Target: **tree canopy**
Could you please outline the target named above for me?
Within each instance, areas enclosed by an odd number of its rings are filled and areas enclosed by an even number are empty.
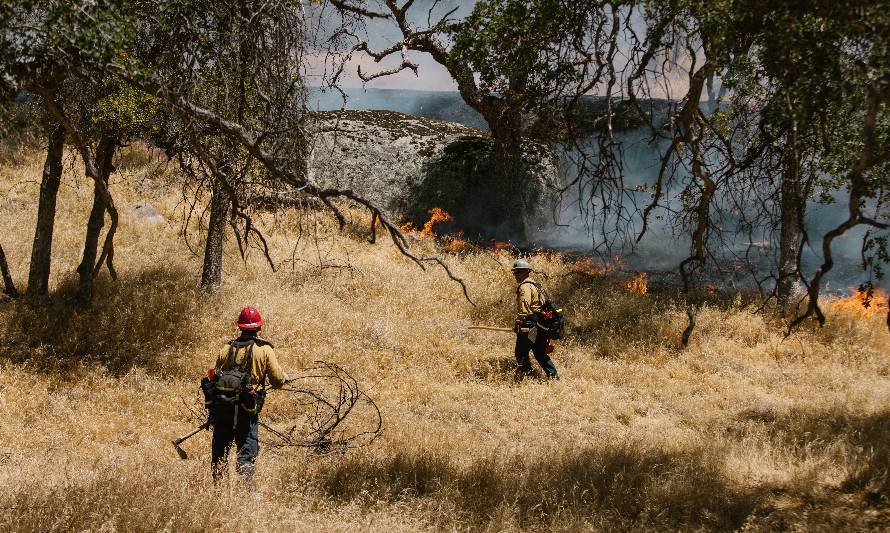
[[[345,219],[333,199],[346,197],[378,215],[398,248],[421,266],[440,259],[414,256],[390,215],[352,191],[326,188],[314,182],[310,170],[312,139],[306,123],[306,57],[336,51],[345,60],[360,53],[378,62],[395,57],[395,68],[356,72],[366,82],[406,69],[419,71],[412,54],[426,53],[448,70],[467,104],[481,113],[489,125],[503,196],[515,198],[523,140],[530,136],[549,143],[568,157],[563,193],[575,191],[601,246],[631,246],[648,232],[652,219],[664,218],[689,239],[689,254],[679,265],[686,291],[693,294],[698,276],[707,265],[718,266],[733,238],[760,235],[780,243],[776,268],[766,277],[766,294],[787,301],[793,281],[805,287],[803,310],[790,320],[792,328],[810,315],[824,321],[817,299],[834,264],[833,243],[852,229],[866,226],[861,261],[871,279],[882,276],[887,257],[888,208],[890,15],[881,6],[844,0],[807,2],[630,0],[480,0],[464,18],[435,1],[423,10],[411,0],[337,0],[306,4],[295,0],[199,2],[129,0],[76,2],[21,0],[0,5],[0,84],[4,103],[24,91],[39,98],[48,115],[64,129],[96,187],[96,210],[112,220],[100,253],[86,280],[112,261],[117,214],[100,151],[133,136],[150,139],[222,196],[248,237],[252,227],[246,206],[249,188],[271,182],[316,198],[342,223]],[[625,146],[614,125],[629,116],[643,126],[661,162],[645,183],[628,186]],[[845,203],[847,218],[821,236],[807,233],[807,206],[816,201]],[[374,24],[388,24],[398,37],[377,51],[368,38]],[[809,270],[800,261],[807,245],[819,250],[820,266]],[[518,199],[491,207],[503,218],[524,207]],[[665,113],[653,112],[652,98],[665,100]],[[592,97],[603,105],[581,106]]]

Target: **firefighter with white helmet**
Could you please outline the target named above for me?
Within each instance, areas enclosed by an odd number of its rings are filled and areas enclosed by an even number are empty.
[[[517,362],[517,373],[520,378],[529,375],[532,371],[529,355],[530,350],[549,379],[558,379],[557,370],[553,361],[548,354],[549,340],[547,335],[542,334],[537,325],[537,315],[545,304],[549,302],[549,296],[540,283],[531,278],[532,269],[527,259],[518,259],[513,263],[512,272],[518,285],[516,293],[516,305],[517,309],[514,330],[517,335],[514,354]]]

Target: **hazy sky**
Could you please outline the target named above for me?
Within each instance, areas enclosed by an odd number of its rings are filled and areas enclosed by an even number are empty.
[[[398,73],[375,79],[367,84],[367,88],[424,90],[431,91],[454,91],[458,88],[447,71],[427,54],[409,52],[409,59],[419,65],[418,75],[407,69]],[[416,0],[409,12],[409,22],[417,29],[426,28],[430,7],[435,6],[431,19],[434,22],[452,9],[458,8],[451,18],[461,19],[471,12],[476,0]],[[366,54],[357,52],[344,70],[341,80],[341,86],[351,88],[362,87],[362,82],[357,75],[357,69],[360,65],[364,74],[370,74],[394,68],[401,63],[400,54],[394,54],[378,64]],[[688,87],[688,72],[683,68],[676,68],[658,77],[659,83],[652,84],[650,96],[662,98],[682,98]],[[402,35],[392,20],[368,20],[366,36],[372,50],[381,50],[399,41]],[[319,78],[324,71],[323,57],[319,56],[315,62],[310,59],[309,75]],[[641,38],[645,33],[645,24],[640,17],[634,16],[633,31]],[[367,2],[370,9],[381,12],[387,12],[386,8],[373,0]],[[630,46],[626,42],[618,45],[620,50]],[[618,60],[623,61],[626,54],[619,53]],[[593,90],[593,94],[602,93],[605,89]],[[620,71],[623,65],[616,65]],[[321,84],[320,80],[312,85]],[[689,63],[681,59],[680,63]]]
[[[453,91],[457,89],[456,85],[446,69],[437,63],[427,54],[409,52],[410,60],[419,65],[418,76],[409,70],[376,79],[367,84],[367,88],[390,88],[441,91]],[[363,53],[356,53],[354,59],[347,66],[341,79],[343,87],[362,87],[362,82],[357,75],[357,67],[361,65],[363,73],[370,74],[398,66],[401,62],[400,54],[396,54],[379,63]],[[401,39],[401,34],[393,21],[388,20],[370,20],[367,25],[367,37],[370,47],[374,50],[382,50]],[[431,20],[434,22],[452,9],[458,8],[451,18],[461,19],[470,12],[476,0],[440,0],[435,6]],[[427,27],[427,16],[435,0],[416,0],[409,12],[409,21],[413,21],[414,27],[420,29]],[[310,59],[309,76],[319,76],[324,70],[323,60],[320,56],[317,60]],[[387,12],[386,8],[373,0],[369,0],[368,4],[370,9],[381,12]]]

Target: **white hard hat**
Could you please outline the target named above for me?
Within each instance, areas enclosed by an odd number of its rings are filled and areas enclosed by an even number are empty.
[[[513,271],[522,270],[531,270],[531,267],[526,259],[517,259],[514,263],[512,269]]]

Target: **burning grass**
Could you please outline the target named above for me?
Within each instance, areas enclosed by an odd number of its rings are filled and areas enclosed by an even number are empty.
[[[453,222],[453,217],[447,212],[437,207],[429,211],[430,219],[419,229],[415,228],[413,223],[409,221],[402,225],[400,229],[405,233],[414,234],[421,238],[431,238],[436,237],[436,229],[443,224]]]
[[[888,304],[890,304],[890,297],[886,291],[880,288],[869,291],[862,287],[856,287],[850,296],[833,299],[829,305],[831,309],[837,312],[843,312],[850,313],[862,319],[870,319],[874,317],[886,316],[888,312]]]
[[[339,234],[333,221],[308,211],[281,215],[268,241],[282,268],[273,274],[255,252],[243,263],[229,240],[223,287],[213,297],[197,291],[201,257],[191,255],[178,236],[182,189],[175,174],[133,170],[134,178],[115,177],[112,187],[123,215],[116,256],[119,282],[100,274],[96,307],[88,313],[74,311],[70,295],[92,189],[82,175],[66,174],[58,216],[50,299],[44,302],[0,302],[2,381],[0,391],[0,529],[30,531],[69,530],[392,530],[787,529],[880,529],[888,526],[887,446],[890,397],[890,336],[878,311],[864,318],[841,302],[828,304],[829,325],[784,338],[783,325],[736,296],[703,306],[688,350],[677,348],[685,319],[682,303],[643,275],[541,252],[529,259],[569,317],[567,336],[554,355],[563,380],[513,382],[512,335],[465,330],[469,324],[510,325],[515,284],[510,275],[511,253],[468,245],[447,256],[457,274],[465,278],[479,306],[471,307],[441,270],[419,271],[387,242],[367,243],[364,234]],[[384,414],[385,433],[372,447],[329,457],[263,448],[258,468],[258,494],[244,496],[236,482],[214,489],[209,482],[209,435],[204,433],[185,443],[192,459],[180,462],[168,441],[190,429],[189,406],[217,347],[232,333],[230,323],[245,303],[261,307],[284,366],[293,372],[319,358],[345,366],[368,388]],[[21,289],[26,275],[41,158],[30,156],[0,170],[3,245]],[[149,201],[169,223],[145,225],[125,213],[138,201]],[[430,236],[411,241],[413,246],[447,254],[454,241]],[[355,212],[356,227],[367,228],[367,213]],[[187,230],[192,244],[201,240],[195,224]]]

